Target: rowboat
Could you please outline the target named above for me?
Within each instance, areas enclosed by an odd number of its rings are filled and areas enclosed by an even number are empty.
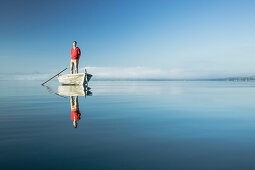
[[[84,73],[75,74],[71,74],[59,75],[66,70],[68,69],[66,68],[64,69],[40,85],[44,86],[47,82],[48,82],[53,79],[53,78],[58,77],[59,82],[63,85],[77,85],[88,86],[88,83],[89,81],[92,77],[92,75],[87,73],[87,72],[86,68]]]
[[[92,78],[92,75],[87,73],[86,69],[85,68],[85,73],[72,74],[58,75],[58,79],[61,84],[64,85],[81,85],[86,86],[91,78]]]

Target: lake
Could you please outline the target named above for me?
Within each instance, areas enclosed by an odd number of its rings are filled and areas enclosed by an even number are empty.
[[[40,86],[41,81],[0,81],[0,169],[133,169],[196,169],[255,169],[255,82],[205,81],[96,81],[92,80],[87,91],[79,88],[61,87],[57,81],[48,82],[47,87]],[[84,95],[76,97],[74,95]]]

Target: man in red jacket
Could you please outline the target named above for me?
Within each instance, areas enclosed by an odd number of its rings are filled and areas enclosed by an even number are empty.
[[[76,48],[77,42],[75,41],[73,41],[73,48],[71,50],[71,63],[70,70],[71,68],[70,73],[71,74],[73,74],[73,66],[75,65],[76,74],[78,74],[78,66],[79,60],[81,53],[80,49],[77,47]]]

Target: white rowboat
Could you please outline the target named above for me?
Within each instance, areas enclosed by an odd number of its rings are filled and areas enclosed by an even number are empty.
[[[87,85],[92,76],[91,74],[87,74],[86,70],[85,69],[85,73],[71,74],[59,75],[58,78],[59,82],[63,85]]]
[[[80,85],[87,86],[90,79],[91,79],[92,75],[87,73],[86,69],[85,68],[85,73],[73,74],[71,74],[59,75],[63,72],[68,68],[63,69],[61,72],[60,72],[49,79],[40,85],[44,86],[44,85],[48,82],[53,79],[53,78],[58,77],[59,82],[63,85]]]

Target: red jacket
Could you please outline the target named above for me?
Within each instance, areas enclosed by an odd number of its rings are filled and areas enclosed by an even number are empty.
[[[71,48],[71,59],[76,60],[80,58],[81,52],[79,48],[77,46],[75,49]]]
[[[79,110],[72,110],[71,113],[71,120],[74,120],[75,117],[75,120],[80,120],[80,118],[81,114]]]

